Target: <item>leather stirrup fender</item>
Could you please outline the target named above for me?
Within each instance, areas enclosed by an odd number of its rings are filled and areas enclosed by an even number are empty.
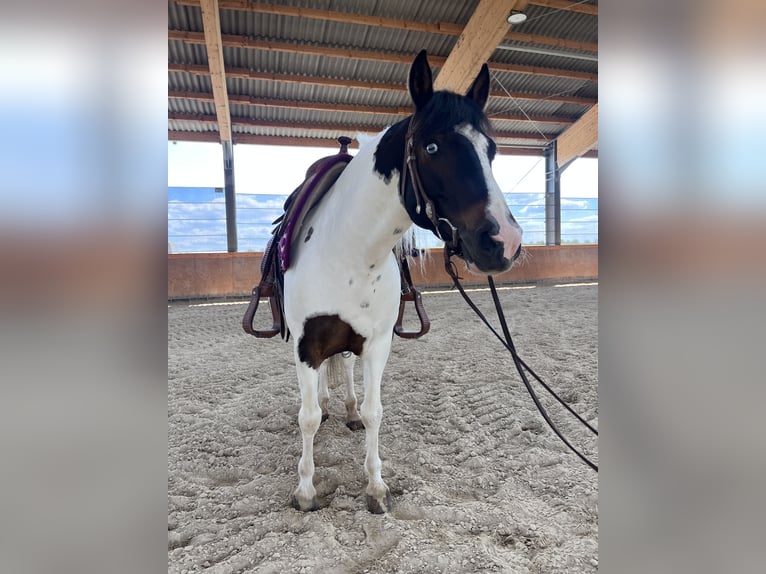
[[[281,317],[277,301],[273,283],[263,283],[253,288],[251,299],[247,309],[244,315],[242,324],[245,332],[259,338],[270,338],[280,334],[282,326]],[[272,327],[269,329],[259,330],[255,329],[253,322],[259,305],[260,299],[265,297],[269,298],[270,307],[272,315]]]

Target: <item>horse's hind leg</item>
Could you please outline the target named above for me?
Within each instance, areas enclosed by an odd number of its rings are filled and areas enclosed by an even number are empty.
[[[319,403],[321,410],[321,422],[325,421],[329,418],[328,403],[329,399],[328,380],[328,363],[333,359],[331,358],[322,363],[319,370]]]
[[[313,485],[314,466],[313,455],[313,440],[321,422],[321,410],[319,406],[317,392],[318,388],[319,372],[301,361],[296,350],[296,367],[301,395],[301,407],[299,413],[299,424],[302,435],[302,455],[298,465],[299,483],[293,494],[292,504],[297,510],[308,511],[318,510],[319,507],[315,489]]]
[[[346,394],[345,403],[347,415],[347,419],[346,426],[353,431],[361,430],[365,428],[361,420],[357,407],[357,398],[355,393],[354,380],[354,370],[355,356],[349,352],[347,357],[344,356],[344,364],[346,375]]]
[[[378,450],[378,436],[382,415],[382,408],[380,396],[380,388],[383,371],[389,355],[391,343],[390,337],[383,337],[369,343],[363,355],[365,397],[361,407],[361,418],[366,429],[366,447],[365,470],[368,477],[368,485],[366,490],[368,510],[373,513],[380,514],[390,511],[392,507],[392,502],[389,490],[381,476],[382,466]]]
[[[320,368],[319,389],[319,400],[322,413],[322,421],[326,420],[328,416],[327,404],[329,397],[328,385],[334,388],[344,381],[346,395],[345,402],[347,417],[346,426],[354,431],[364,429],[357,407],[357,398],[355,392],[353,375],[356,356],[350,352],[343,352],[332,356],[323,362]]]

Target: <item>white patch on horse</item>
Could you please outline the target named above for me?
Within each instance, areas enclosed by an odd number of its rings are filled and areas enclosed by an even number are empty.
[[[316,316],[336,316],[364,340],[360,356],[363,363],[365,398],[359,409],[362,423],[350,417],[358,417],[353,394],[347,397],[349,418],[352,428],[366,428],[366,451],[365,467],[369,480],[367,491],[369,509],[374,512],[386,511],[390,506],[390,494],[381,476],[381,465],[378,453],[378,434],[382,413],[380,387],[383,370],[389,355],[394,324],[397,318],[400,295],[399,269],[392,250],[400,238],[391,233],[392,228],[409,229],[411,222],[398,197],[398,177],[387,184],[374,171],[374,154],[382,133],[363,145],[322,201],[321,208],[309,214],[303,226],[315,228],[310,241],[300,244],[284,277],[285,313],[287,324],[296,342],[296,360],[302,403],[299,419],[303,440],[303,450],[299,466],[299,484],[294,493],[294,505],[302,510],[311,510],[317,507],[316,493],[313,487],[313,438],[321,421],[322,411],[319,401],[324,399],[325,389],[318,393],[319,369],[302,361],[297,351],[307,319]],[[375,280],[375,290],[369,288]]]
[[[382,375],[390,353],[393,328],[397,318],[400,299],[400,274],[394,249],[400,254],[411,255],[414,244],[412,220],[399,196],[401,162],[407,120],[402,120],[391,130],[386,130],[371,138],[358,137],[360,149],[316,208],[307,215],[303,225],[313,231],[310,241],[304,241],[292,255],[291,265],[284,273],[285,320],[295,342],[295,358],[301,396],[299,418],[303,447],[298,467],[299,483],[293,494],[293,506],[302,510],[316,510],[319,505],[313,483],[313,444],[323,413],[327,414],[328,378],[346,370],[348,424],[351,429],[364,428],[366,441],[367,507],[371,512],[382,513],[391,510],[391,493],[381,477],[381,462],[378,451],[378,434],[382,416],[380,390]],[[455,129],[473,144],[480,160],[489,195],[483,229],[500,226],[494,241],[502,241],[507,262],[501,261],[499,245],[495,242],[490,250],[478,248],[479,254],[494,259],[486,266],[498,268],[511,261],[521,239],[520,229],[515,225],[491,171],[487,155],[488,139],[472,128],[462,124]],[[425,111],[435,97],[456,104],[455,113],[462,113],[461,118],[476,118],[476,109],[462,105],[461,96],[444,92],[434,95],[431,70],[424,50],[419,53],[410,70],[408,89],[417,114]],[[353,385],[353,355],[361,356],[364,378],[364,401],[357,411]],[[484,108],[489,82],[488,68],[484,65],[477,80],[478,89],[469,89],[469,98]],[[449,119],[452,124],[429,127],[435,129],[446,129],[456,121]],[[450,192],[459,194],[465,191],[456,185]],[[338,362],[341,355],[345,370]]]
[[[522,243],[522,229],[513,219],[502,192],[493,175],[488,155],[488,141],[486,137],[469,124],[463,124],[456,127],[455,131],[467,138],[473,145],[481,164],[488,191],[489,199],[487,209],[487,215],[492,217],[497,223],[499,227],[498,234],[491,237],[496,241],[503,243],[503,249],[504,257],[511,261]]]

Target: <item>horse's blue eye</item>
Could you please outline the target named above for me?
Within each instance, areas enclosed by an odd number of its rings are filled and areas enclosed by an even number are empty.
[[[438,151],[438,147],[437,144],[433,143],[429,143],[425,148],[428,154],[434,154]]]

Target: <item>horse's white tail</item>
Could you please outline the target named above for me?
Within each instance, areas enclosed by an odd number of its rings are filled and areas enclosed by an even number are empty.
[[[346,383],[347,376],[345,362],[343,356],[339,353],[325,360],[326,367],[324,371],[327,378],[327,388],[337,388],[340,383]]]
[[[325,360],[321,366],[319,376],[320,402],[324,418],[329,417],[328,405],[329,395],[329,388],[337,388],[342,382],[345,386],[345,403],[347,414],[347,420],[346,425],[353,431],[364,429],[357,407],[357,399],[354,388],[353,373],[356,356],[351,353],[344,354],[340,353],[332,356]]]

